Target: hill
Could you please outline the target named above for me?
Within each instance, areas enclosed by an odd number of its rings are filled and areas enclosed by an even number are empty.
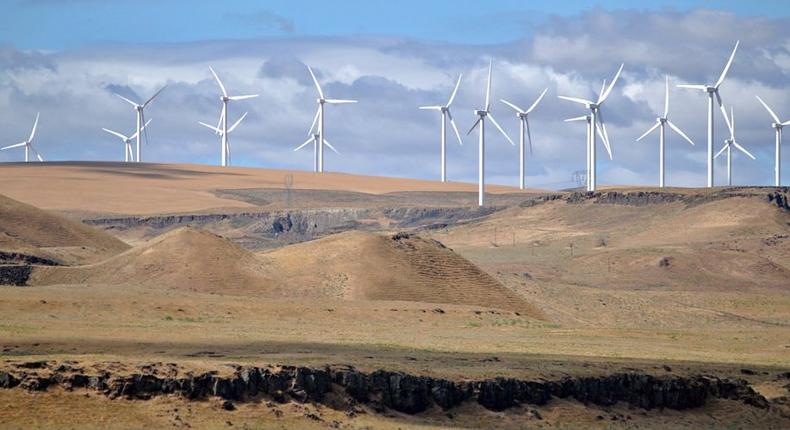
[[[436,241],[402,233],[390,236],[357,231],[349,231],[321,239],[285,247],[262,254],[262,258],[277,269],[278,273],[289,282],[291,294],[313,297],[341,298],[357,300],[391,300],[468,305],[517,311],[535,317],[543,317],[539,311],[472,263]]]
[[[206,293],[271,295],[271,290],[277,283],[273,279],[269,269],[252,253],[226,239],[205,231],[189,227],[182,227],[157,237],[146,243],[96,264],[77,267],[37,267],[28,282],[32,285],[79,284],[130,285]]]
[[[109,234],[58,215],[0,195],[0,251],[51,260],[64,264],[82,264],[102,260],[126,250],[129,246]]]

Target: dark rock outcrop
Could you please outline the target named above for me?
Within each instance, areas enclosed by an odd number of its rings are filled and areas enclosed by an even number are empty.
[[[32,266],[28,265],[0,265],[0,285],[5,285],[22,286],[26,285],[32,272]]]
[[[623,402],[631,406],[645,409],[664,408],[678,410],[701,407],[711,398],[735,399],[753,407],[765,409],[769,407],[768,401],[752,389],[746,381],[703,376],[687,377],[666,375],[658,376],[641,373],[623,373],[601,376],[569,377],[552,381],[532,381],[509,378],[496,378],[473,382],[457,382],[443,379],[382,370],[365,373],[348,366],[321,369],[287,366],[276,368],[263,368],[238,366],[232,375],[220,376],[215,372],[159,375],[148,367],[141,373],[113,376],[106,371],[97,375],[85,375],[81,369],[58,372],[63,367],[52,364],[27,368],[19,364],[14,371],[0,371],[0,388],[10,389],[17,387],[33,391],[41,391],[57,384],[68,390],[79,388],[93,389],[111,398],[148,399],[160,395],[177,394],[189,399],[216,397],[229,402],[244,402],[263,396],[279,402],[293,401],[323,403],[331,391],[352,403],[366,403],[381,411],[389,409],[410,414],[420,413],[434,406],[447,410],[468,401],[475,401],[489,410],[500,411],[523,404],[546,405],[553,397],[574,399],[580,402],[608,406]]]

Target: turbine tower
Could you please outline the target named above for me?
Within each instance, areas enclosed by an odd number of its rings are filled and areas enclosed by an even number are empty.
[[[229,143],[227,138],[227,134],[231,133],[243,120],[247,116],[248,112],[245,112],[230,128],[226,128],[227,124],[223,117],[223,128],[221,129],[208,124],[203,122],[198,123],[214,131],[215,133],[220,135],[222,144],[223,152],[223,166],[228,166],[231,161],[231,155]]]
[[[227,116],[228,112],[228,101],[238,101],[258,97],[258,94],[252,95],[229,96],[224,85],[213,68],[209,66],[210,71],[220,87],[222,94],[220,97],[222,104],[222,108],[217,127],[208,126],[214,129],[221,137],[221,166],[229,166],[230,150],[228,140],[228,135],[232,130],[228,128]],[[233,128],[246,116],[246,111],[243,117],[237,121]]]
[[[739,145],[735,139],[735,126],[734,113],[731,106],[731,113],[730,118],[727,122],[730,133],[730,137],[724,141],[725,144],[719,152],[715,154],[714,158],[717,158],[726,151],[727,157],[727,185],[732,187],[732,177],[731,173],[732,169],[732,148],[733,146],[745,154],[753,160],[757,159],[744,148],[740,145]]]
[[[315,85],[319,95],[317,100],[318,108],[314,118],[313,122],[307,136],[313,135],[313,131],[317,122],[318,126],[317,134],[319,135],[318,139],[317,172],[322,173],[324,169],[324,164],[323,147],[326,142],[325,135],[325,127],[324,104],[340,104],[357,103],[357,100],[331,99],[325,98],[323,91],[317,79],[310,66],[307,66],[309,72]]]
[[[783,122],[781,122],[777,114],[758,96],[756,96],[757,100],[763,105],[774,121],[771,126],[775,129],[775,186],[780,187],[781,185],[781,153],[782,131],[783,127],[790,124],[790,120]]]
[[[141,134],[143,130],[143,124],[145,123],[144,110],[166,87],[165,85],[151,97],[142,104],[139,104],[127,98],[115,93],[115,95],[132,105],[136,113],[136,161],[141,162]]]
[[[714,156],[713,152],[714,142],[714,96],[727,123],[728,120],[726,110],[723,105],[719,90],[720,85],[722,84],[731,65],[739,45],[737,40],[735,46],[718,80],[712,85],[696,85],[682,84],[677,86],[681,88],[695,89],[707,92],[708,96],[707,138],[707,155],[708,159],[707,180],[707,187],[713,187],[714,183]]]
[[[489,118],[494,125],[498,129],[511,145],[516,146],[510,138],[496,121],[490,110],[491,77],[492,71],[492,59],[489,63],[487,84],[485,96],[485,104],[483,109],[477,110],[474,113],[479,117],[467,133],[468,136],[479,124],[479,189],[478,202],[479,206],[483,206],[484,202],[485,182],[485,124],[486,118]]]
[[[134,162],[134,155],[131,142],[140,134],[138,132],[128,137],[120,133],[106,128],[101,129],[106,132],[116,136],[120,138],[124,144],[124,162]],[[146,128],[151,121],[151,119],[148,119],[141,129],[142,131]]]
[[[563,96],[557,96],[562,99],[585,105],[590,111],[590,128],[594,127],[598,134],[601,138],[611,161],[612,157],[611,147],[600,107],[609,96],[623,69],[624,64],[621,65],[608,87],[605,80],[596,103],[585,99]],[[596,176],[596,135],[591,129],[588,135],[588,191],[595,191],[597,179]]]
[[[538,98],[533,103],[528,109],[524,110],[512,103],[504,99],[500,99],[501,102],[513,108],[516,112],[516,116],[519,120],[520,129],[519,140],[519,186],[521,190],[525,189],[525,129],[529,142],[530,157],[532,156],[533,148],[529,123],[528,118],[529,113],[532,112],[542,99],[549,88],[545,88]]]
[[[314,152],[313,156],[314,164],[314,172],[318,172],[318,165],[319,167],[318,158],[318,143],[320,140],[320,136],[318,133],[314,133],[311,137],[299,146],[294,149],[294,152],[298,151],[307,145],[313,142],[313,148]],[[325,139],[322,141],[334,152],[339,155],[340,153]]]
[[[24,147],[25,151],[25,163],[29,162],[29,152],[32,150],[35,154],[37,158],[40,162],[44,161],[42,157],[38,151],[34,148],[33,143],[39,119],[40,114],[38,112],[31,132],[27,140],[16,144],[0,148],[0,150],[6,150],[15,148],[20,147]]]
[[[669,105],[669,92],[668,76],[665,77],[665,102],[663,115],[657,118],[655,124],[637,139],[638,142],[656,129],[660,127],[659,142],[659,187],[661,188],[665,187],[665,126],[667,125],[692,145],[694,147],[694,142],[682,131],[668,119]]]
[[[440,154],[441,178],[441,182],[446,182],[446,124],[448,118],[460,145],[463,145],[463,143],[454,120],[450,111],[450,107],[455,97],[461,82],[462,73],[458,78],[454,89],[448,101],[445,105],[425,106],[418,107],[422,110],[435,110],[440,111],[441,115]]]

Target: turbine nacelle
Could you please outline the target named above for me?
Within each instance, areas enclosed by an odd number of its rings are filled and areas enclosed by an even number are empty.
[[[475,114],[481,117],[484,117],[488,115],[489,113],[489,111],[485,110],[474,110]]]

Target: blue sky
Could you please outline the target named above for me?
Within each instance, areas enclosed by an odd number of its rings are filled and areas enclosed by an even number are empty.
[[[264,2],[255,0],[205,1],[171,0],[3,0],[6,5],[0,18],[0,40],[22,49],[58,50],[104,43],[171,43],[268,37],[374,35],[396,36],[430,41],[472,44],[490,44],[508,42],[528,36],[536,26],[544,25],[550,16],[571,16],[590,9],[656,11],[674,10],[683,12],[699,8],[710,8],[746,16],[787,16],[790,12],[790,2],[779,0],[748,1],[656,0],[638,2],[631,0],[576,1],[472,0],[435,1],[415,0],[275,1]]]
[[[169,86],[145,113],[152,120],[142,161],[219,163],[219,139],[197,121],[214,122],[219,114],[218,88],[207,68],[213,65],[233,93],[259,93],[259,98],[231,104],[230,122],[245,112],[250,113],[231,137],[233,160],[236,165],[309,170],[312,153],[291,151],[304,141],[315,110],[315,91],[305,65],[313,66],[330,97],[358,99],[359,105],[329,107],[327,114],[327,137],[342,155],[328,154],[326,168],[331,171],[433,179],[438,176],[438,116],[416,108],[446,101],[459,74],[464,76],[452,110],[461,130],[470,127],[481,104],[487,61],[494,58],[493,112],[511,137],[518,137],[518,122],[500,97],[526,107],[546,87],[547,97],[530,117],[535,154],[527,159],[528,185],[549,188],[569,187],[573,172],[584,167],[584,127],[562,121],[583,113],[578,106],[558,99],[557,95],[592,97],[624,61],[624,73],[604,107],[615,159],[599,158],[599,184],[654,184],[657,179],[657,135],[635,143],[663,108],[663,82],[666,74],[673,84],[715,82],[736,40],[742,43],[721,92],[726,104],[736,108],[739,141],[757,156],[756,162],[736,154],[733,170],[735,184],[770,184],[773,176],[773,135],[768,116],[753,96],[760,94],[780,115],[790,117],[787,83],[790,73],[790,2],[721,1],[645,2],[466,1],[183,2],[172,0],[4,0],[0,25],[0,146],[17,143],[28,134],[36,113],[42,112],[36,144],[47,160],[123,160],[123,147],[101,127],[128,133],[134,128],[134,112],[113,92],[142,101],[164,85]],[[667,147],[668,185],[699,186],[705,183],[705,96],[672,87],[670,116],[698,145],[691,147],[669,131]],[[486,155],[488,183],[517,184],[517,151],[490,127]],[[462,147],[449,135],[448,179],[475,182],[477,173],[476,136],[466,136]],[[790,142],[785,142],[783,183],[790,183]],[[727,130],[717,115],[715,146],[719,148]],[[1,151],[0,162],[20,160],[21,151]],[[724,160],[718,159],[717,183],[724,181]]]

